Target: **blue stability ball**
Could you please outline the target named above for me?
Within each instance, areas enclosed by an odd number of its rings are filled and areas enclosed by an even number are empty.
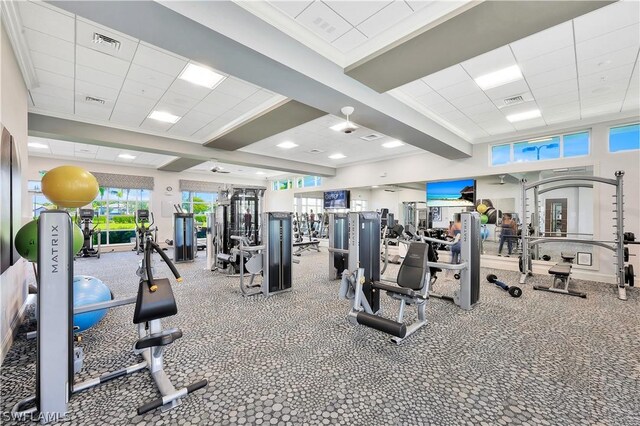
[[[101,280],[90,276],[79,275],[74,277],[73,282],[74,307],[78,307],[95,303],[108,301],[112,299],[111,291]],[[82,332],[92,327],[102,320],[107,313],[107,309],[79,314],[74,315],[73,322],[75,332]]]
[[[481,236],[482,240],[486,240],[489,236],[489,230],[486,226],[482,226],[481,231]]]

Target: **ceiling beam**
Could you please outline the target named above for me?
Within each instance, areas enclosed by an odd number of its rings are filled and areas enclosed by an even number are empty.
[[[199,1],[169,2],[133,1],[52,1],[55,6],[179,55],[242,79],[327,113],[339,115],[341,107],[349,105],[356,107],[351,119],[358,124],[449,159],[467,158],[472,155],[471,143],[388,94],[380,94],[345,75],[343,68],[323,57],[231,1],[203,2]]]
[[[325,112],[293,100],[289,100],[284,103],[278,105],[259,114],[218,136],[206,143],[205,146],[219,149],[230,150],[236,150],[303,124],[328,114]]]
[[[195,143],[170,138],[155,136],[104,126],[80,122],[37,114],[29,113],[28,120],[29,135],[41,137],[129,150],[173,156],[200,162],[214,160],[226,163],[260,168],[298,174],[331,177],[336,175],[336,168],[237,151],[228,151],[211,148]],[[185,168],[181,170],[176,166],[174,171],[181,171],[191,167],[186,159],[182,164]]]
[[[382,93],[437,72],[551,27],[570,20],[614,2],[589,0],[551,1],[525,0],[527,1],[484,1],[442,22],[427,27],[419,32],[351,65],[344,70],[346,74],[375,90]],[[390,73],[390,64],[402,64],[394,67]]]
[[[162,171],[181,172],[206,162],[207,161],[197,159],[185,158],[176,158],[164,164],[157,168],[157,169]]]

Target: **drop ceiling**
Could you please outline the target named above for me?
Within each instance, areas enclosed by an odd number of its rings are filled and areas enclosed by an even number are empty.
[[[470,2],[465,0],[451,1],[413,0],[376,0],[372,1],[336,0],[314,0],[286,1],[274,0],[265,2],[236,2],[241,6],[343,67],[351,64],[402,38],[451,12],[456,11]]]
[[[281,96],[240,79],[222,73],[226,78],[214,89],[196,85],[177,78],[191,61],[184,58],[44,3],[26,1],[18,3],[25,38],[38,83],[30,92],[30,111],[170,137],[201,143],[218,133],[230,124],[251,116],[282,100]],[[162,122],[146,118],[155,110],[167,112],[182,118],[174,124]],[[94,43],[95,34],[101,34],[120,42],[118,50],[107,43]]]
[[[630,113],[637,111],[640,105],[640,84],[638,55],[640,50],[640,3],[635,1],[618,2],[423,78],[389,92],[414,108],[444,125],[472,142],[486,141],[489,136],[504,135],[532,129],[540,129],[560,123],[569,123],[601,116]],[[483,91],[475,82],[476,78],[517,64],[522,73],[522,79]],[[529,111],[537,108],[542,112],[539,118],[512,123],[505,119],[507,115]],[[519,96],[523,99],[509,106],[504,100]]]
[[[393,148],[384,148],[383,144],[395,139],[361,126],[349,135],[329,128],[344,122],[344,118],[327,115],[240,149],[241,151],[270,156],[282,157],[294,160],[328,166],[344,166],[350,164],[416,154],[424,151],[410,145],[405,145]],[[276,145],[285,142],[293,142],[299,146],[285,150]],[[329,155],[342,154],[346,158],[336,159],[330,159]],[[371,135],[371,140],[361,139]]]

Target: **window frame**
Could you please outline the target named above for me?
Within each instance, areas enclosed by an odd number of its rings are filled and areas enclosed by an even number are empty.
[[[623,153],[627,153],[636,151],[640,151],[640,146],[637,148],[628,149],[613,151],[611,151],[611,131],[618,128],[634,126],[640,126],[640,122],[631,122],[633,123],[622,124],[608,127],[607,140],[607,145],[608,153],[613,154]]]

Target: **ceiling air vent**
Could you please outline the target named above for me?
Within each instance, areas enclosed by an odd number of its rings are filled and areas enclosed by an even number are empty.
[[[309,153],[316,154],[324,152],[323,150],[317,149],[313,149],[309,151]]]
[[[371,141],[379,139],[383,137],[383,135],[372,133],[372,134],[361,136],[360,139],[362,139],[366,141]]]
[[[117,40],[102,34],[96,33],[94,33],[93,38],[93,42],[96,44],[101,44],[112,48],[117,51],[120,49],[121,45],[120,41]]]
[[[518,96],[514,96],[509,98],[504,99],[504,103],[506,106],[518,104],[524,102],[524,100],[523,96],[519,95]]]
[[[105,100],[103,99],[98,98],[90,96],[86,96],[85,101],[88,102],[94,103],[105,104]]]

